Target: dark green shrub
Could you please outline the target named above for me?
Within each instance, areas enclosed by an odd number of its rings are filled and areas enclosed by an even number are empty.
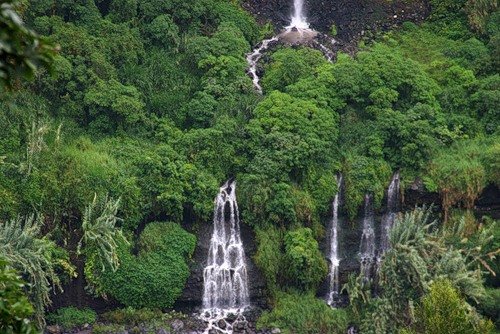
[[[9,334],[27,334],[36,333],[36,328],[30,319],[34,312],[33,308],[23,291],[24,284],[20,278],[13,270],[8,267],[6,262],[2,259],[0,259],[0,333]]]
[[[167,308],[171,307],[180,294],[190,273],[187,261],[193,253],[196,242],[196,237],[182,229],[179,224],[169,223],[150,223],[141,235],[139,241],[139,252],[138,256],[131,254],[131,246],[121,243],[119,253],[120,266],[116,272],[105,270],[101,275],[101,280],[104,292],[109,294],[125,305],[137,308]]]
[[[125,332],[125,328],[123,325],[111,324],[96,324],[92,329],[92,333],[95,334],[114,334],[118,333]]]
[[[271,227],[267,228],[256,228],[256,237],[258,245],[257,253],[254,258],[256,264],[262,271],[266,280],[268,290],[273,296],[279,286],[280,278],[282,277],[283,263],[283,252],[282,248],[283,238],[283,232],[275,227]]]
[[[304,291],[315,290],[319,284],[325,277],[327,273],[327,264],[322,253],[319,250],[317,241],[315,240],[311,229],[307,228],[302,228],[289,232],[284,236],[285,255],[284,253],[285,274],[288,282],[298,288]]]
[[[478,308],[480,312],[488,317],[493,321],[494,321],[497,329],[500,329],[500,288],[486,288],[486,298],[479,304]]]
[[[423,333],[430,334],[455,333],[456,334],[473,334],[471,333],[483,334],[490,333],[492,329],[492,324],[482,321],[477,321],[469,311],[465,302],[451,284],[448,280],[435,281],[431,286],[428,294],[423,297],[421,305],[417,312],[418,323],[421,328]]]
[[[257,322],[257,329],[270,328],[280,328],[284,334],[335,334],[346,333],[347,327],[347,316],[345,311],[341,309],[332,309],[322,300],[315,298],[313,294],[290,294],[280,293],[277,297],[277,301],[273,310],[264,312]]]
[[[145,308],[137,310],[131,307],[119,309],[107,312],[102,316],[105,321],[110,323],[123,325],[130,326],[136,326],[142,323],[148,322],[162,318],[163,314],[160,310],[156,309],[154,310]]]
[[[47,314],[47,320],[51,323],[55,324],[60,325],[63,329],[68,330],[80,327],[86,324],[92,325],[96,321],[97,317],[96,312],[88,308],[80,309],[73,307],[67,307],[58,309],[55,313]]]

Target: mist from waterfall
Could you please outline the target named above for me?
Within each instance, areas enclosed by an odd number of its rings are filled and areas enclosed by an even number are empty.
[[[373,201],[373,197],[369,194],[365,194],[365,202],[363,222],[363,228],[360,246],[360,251],[361,273],[364,278],[365,282],[370,281],[372,277],[372,272],[375,260],[375,250],[376,252],[375,243],[374,220]]]
[[[223,329],[216,327],[220,320],[224,320],[229,313],[239,316],[250,305],[249,296],[247,270],[243,245],[241,240],[239,214],[236,196],[236,181],[228,181],[221,188],[215,200],[213,221],[214,227],[211,239],[207,262],[203,275],[204,281],[203,304],[202,318],[210,323],[206,331],[213,329],[219,330],[224,333],[232,333],[231,324],[226,324]]]
[[[329,292],[327,302],[329,306],[334,306],[338,300],[339,292],[339,269],[340,261],[338,249],[339,209],[341,198],[341,191],[342,175],[338,175],[336,180],[338,189],[333,201],[332,206],[333,207],[332,224],[330,235],[330,254],[329,259],[330,263],[329,282]]]

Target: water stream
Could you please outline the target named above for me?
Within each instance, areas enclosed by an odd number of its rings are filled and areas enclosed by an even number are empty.
[[[364,278],[365,283],[371,281],[373,267],[375,260],[375,250],[376,252],[375,243],[374,220],[373,204],[373,200],[372,195],[366,193],[365,198],[365,203],[363,223],[363,228],[360,247],[360,251],[361,273]]]
[[[204,285],[202,319],[208,322],[207,333],[212,329],[225,333],[232,334],[234,323],[246,321],[243,316],[243,311],[250,305],[249,296],[247,270],[243,245],[241,240],[239,214],[236,198],[236,181],[228,181],[221,188],[215,200],[214,211],[214,228],[211,239],[207,262],[203,275]],[[225,320],[229,317],[233,318],[231,323]]]
[[[338,188],[337,193],[334,198],[332,205],[333,209],[332,221],[332,225],[330,235],[330,254],[329,259],[330,263],[329,282],[329,292],[327,300],[328,305],[333,306],[337,305],[339,294],[339,269],[340,261],[338,247],[339,211],[339,207],[341,199],[341,189],[342,177],[340,174],[336,179]]]
[[[393,177],[387,191],[387,209],[385,214],[382,218],[382,225],[380,251],[381,254],[385,253],[390,247],[389,235],[395,219],[399,211],[400,201],[400,175],[397,171],[393,176]]]
[[[260,79],[258,73],[258,63],[268,48],[273,45],[274,42],[280,42],[291,45],[302,44],[313,41],[319,33],[312,29],[311,29],[306,17],[304,9],[304,0],[294,0],[294,9],[290,19],[290,24],[278,35],[266,40],[262,41],[252,52],[247,55],[246,59],[248,63],[248,73],[251,77],[255,88],[259,93],[262,93],[262,88],[260,84]],[[320,43],[316,43],[318,48],[323,52],[330,62],[333,57],[333,53],[324,45]],[[331,43],[334,43],[333,38]]]

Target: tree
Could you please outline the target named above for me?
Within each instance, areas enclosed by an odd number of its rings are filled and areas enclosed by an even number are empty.
[[[5,87],[10,88],[18,78],[33,78],[38,66],[43,66],[49,69],[56,52],[55,46],[39,36],[33,31],[26,27],[16,11],[16,7],[20,4],[14,0],[2,0],[0,3],[0,93]]]

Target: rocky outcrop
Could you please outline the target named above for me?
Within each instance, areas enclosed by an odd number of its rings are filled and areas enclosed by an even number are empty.
[[[305,0],[307,16],[312,28],[324,33],[330,32],[333,25],[337,28],[338,38],[345,41],[353,41],[370,32],[390,29],[401,24],[406,21],[419,22],[423,20],[429,15],[430,9],[429,0],[416,0],[412,1],[396,0],[392,1],[382,0],[367,1],[363,0]],[[290,23],[289,17],[292,12],[293,0],[245,0],[242,5],[255,16],[260,23],[271,21],[278,30]]]

